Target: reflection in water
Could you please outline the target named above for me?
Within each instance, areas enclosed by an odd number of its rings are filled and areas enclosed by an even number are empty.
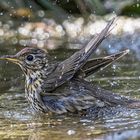
[[[126,110],[125,114],[119,116],[104,118],[96,119],[84,117],[80,117],[76,115],[72,116],[63,115],[53,116],[40,116],[32,112],[27,102],[24,97],[24,79],[20,70],[16,65],[8,63],[1,62],[0,73],[0,77],[1,81],[0,86],[0,131],[0,137],[3,139],[13,138],[14,139],[45,140],[45,139],[49,140],[60,140],[66,139],[70,140],[77,139],[87,140],[96,139],[108,139],[115,138],[120,136],[118,133],[112,135],[112,131],[113,132],[132,129],[140,129],[140,121],[139,114],[135,112],[131,113],[131,116]],[[140,91],[139,87],[140,81],[139,79],[140,71],[139,72],[140,67],[135,59],[132,60],[127,56],[121,60],[105,70],[98,73],[88,78],[90,80],[94,83],[100,85],[104,88],[126,96],[130,96],[135,98],[139,98],[139,91]],[[59,52],[53,53],[53,55],[59,57]],[[134,134],[138,136],[139,136],[138,130]],[[128,134],[124,132],[121,136],[127,135]],[[71,54],[65,52],[65,55],[67,56]],[[132,130],[127,133],[133,134],[133,131]]]

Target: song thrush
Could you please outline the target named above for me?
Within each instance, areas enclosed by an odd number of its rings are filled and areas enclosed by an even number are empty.
[[[36,48],[25,48],[19,52],[15,55],[10,55],[2,56],[0,59],[5,59],[15,63],[19,65],[23,71],[25,75],[26,79],[25,84],[25,89],[26,97],[33,109],[38,112],[42,112],[47,113],[51,112],[59,114],[70,112],[75,112],[85,110],[97,106],[101,107],[110,106],[123,105],[133,107],[139,105],[139,101],[138,101],[117,95],[108,91],[102,89],[84,80],[87,77],[97,71],[104,68],[116,60],[128,53],[128,50],[123,51],[109,56],[98,58],[92,59],[88,59],[91,55],[105,38],[109,35],[111,25],[113,24],[114,20],[113,18],[102,31],[94,37],[91,40],[87,45],[80,50],[74,53],[72,56],[61,62],[52,62],[50,55],[43,50]]]

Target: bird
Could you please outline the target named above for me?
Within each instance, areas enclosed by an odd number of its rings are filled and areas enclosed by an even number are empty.
[[[109,107],[113,107],[119,105],[125,106],[131,108],[135,108],[140,106],[140,102],[137,100],[128,98],[111,92],[103,89],[84,79],[91,75],[100,70],[105,68],[113,62],[117,60],[127,54],[130,50],[125,50],[114,54],[103,57],[95,58],[90,58],[91,54],[96,50],[103,40],[107,38],[110,35],[111,27],[114,23],[115,17],[109,21],[104,29],[100,33],[96,35],[88,42],[86,46],[76,52],[68,58],[60,62],[54,60],[45,50],[31,47],[27,47],[23,49],[14,55],[9,55],[1,56],[0,60],[7,60],[12,62],[20,66],[25,76],[25,96],[34,111],[40,113],[45,113],[60,114],[80,112],[84,111],[90,108],[94,108],[96,107],[100,108]]]

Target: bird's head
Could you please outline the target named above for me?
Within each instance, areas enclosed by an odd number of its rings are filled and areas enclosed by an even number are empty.
[[[33,71],[41,69],[48,64],[48,57],[47,53],[43,50],[36,48],[25,48],[23,49],[15,55],[7,55],[0,57],[1,60],[7,60],[19,65],[25,73],[26,72],[28,71],[26,70],[33,70]]]

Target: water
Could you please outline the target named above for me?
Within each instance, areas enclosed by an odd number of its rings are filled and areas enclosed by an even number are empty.
[[[77,140],[110,139],[118,139],[129,138],[132,136],[136,136],[136,138],[139,138],[140,120],[139,114],[137,113],[128,114],[127,112],[122,116],[98,119],[94,119],[90,118],[80,117],[76,115],[72,116],[63,115],[49,116],[41,116],[32,113],[28,104],[24,96],[24,77],[20,69],[16,65],[9,63],[4,62],[0,62],[0,98],[0,139],[13,139],[17,140],[21,139],[38,140]],[[126,96],[139,99],[140,97],[139,93],[140,89],[139,87],[140,83],[140,69],[139,60],[135,59],[135,55],[127,55],[122,59],[114,63],[113,65],[98,73],[89,77],[88,79],[95,84],[97,84],[104,88]],[[52,52],[52,56],[58,59],[63,59],[67,56],[70,56],[72,52],[66,50],[60,55],[61,50],[56,52]],[[11,55],[15,51],[11,49],[10,51],[1,51],[1,55],[10,53]]]

